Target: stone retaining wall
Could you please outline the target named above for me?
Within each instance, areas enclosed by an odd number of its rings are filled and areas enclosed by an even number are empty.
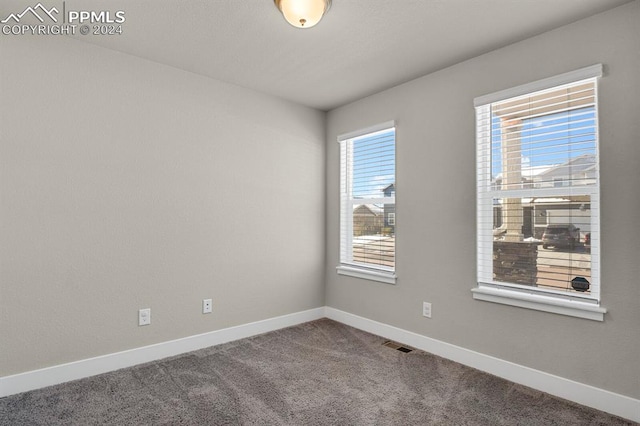
[[[537,278],[537,257],[538,247],[536,243],[522,242],[516,242],[494,241],[493,246],[493,264],[494,280],[499,281],[525,285],[536,286]]]

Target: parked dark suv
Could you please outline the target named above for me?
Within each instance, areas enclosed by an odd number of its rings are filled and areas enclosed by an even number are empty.
[[[553,224],[547,226],[543,234],[542,239],[543,248],[547,249],[550,245],[557,248],[564,247],[568,247],[573,249],[580,240],[580,236],[579,229],[572,224]]]

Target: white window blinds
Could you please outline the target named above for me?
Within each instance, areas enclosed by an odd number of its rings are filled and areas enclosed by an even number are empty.
[[[384,273],[392,273],[395,269],[395,228],[396,224],[395,205],[395,129],[393,121],[375,127],[344,135],[339,137],[341,161],[340,178],[341,195],[340,216],[340,263],[349,267],[367,269]]]
[[[599,300],[599,232],[600,218],[597,94],[597,80],[603,69],[599,65],[528,85],[476,99],[477,135],[478,285],[506,287],[515,291],[536,292],[563,297]]]

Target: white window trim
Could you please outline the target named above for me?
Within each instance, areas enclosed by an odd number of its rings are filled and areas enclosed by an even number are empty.
[[[564,299],[555,297],[551,294],[547,295],[532,293],[524,293],[517,292],[509,288],[493,288],[486,286],[479,286],[471,289],[474,299],[530,309],[587,319],[598,321],[604,321],[604,315],[608,310],[594,303],[572,299]]]
[[[364,265],[345,263],[340,258],[340,265],[336,267],[337,274],[390,284],[396,284],[397,278],[395,269],[385,270],[385,267],[374,268]],[[392,120],[343,134],[337,135],[337,142],[341,143],[349,139],[354,139],[358,137],[396,127],[396,121]],[[357,203],[377,203],[381,199],[360,199]],[[395,203],[395,196],[380,198]],[[341,225],[343,220],[342,213],[343,206],[341,205],[340,219]],[[350,229],[347,232],[347,238],[352,238],[352,233]],[[341,186],[343,177],[341,175]],[[341,157],[342,155],[342,147],[341,149]],[[342,156],[340,160],[342,163]]]
[[[341,265],[335,268],[339,275],[344,275],[353,277],[358,278],[390,284],[396,284],[397,278],[396,274],[393,272],[388,272],[369,270],[364,268],[348,266],[349,265]]]
[[[485,95],[478,97],[474,99],[474,106],[479,106],[488,104],[542,90],[586,79],[603,77],[603,64],[596,64],[587,67],[544,79]]]
[[[353,139],[371,133],[373,133],[391,128],[396,126],[395,120],[391,120],[386,122],[371,126],[351,132],[345,133],[337,136],[337,141],[339,142],[344,141],[349,139]]]
[[[504,287],[487,283],[478,282],[476,287],[471,288],[473,299],[564,315],[598,321],[604,321],[604,314],[608,311],[600,305],[600,294],[596,300],[576,297],[557,295],[551,292],[537,292],[524,290],[513,287]],[[558,86],[592,78],[600,78],[603,74],[603,64],[597,64],[588,67],[508,89],[475,98],[473,105],[477,108],[499,101]],[[592,250],[597,269],[596,274],[600,275],[599,269],[600,259],[599,250]],[[599,204],[599,184],[597,189],[593,195]],[[477,190],[478,205],[480,206],[481,190]],[[481,230],[478,224],[478,238],[481,238]],[[519,194],[507,194],[504,196],[516,196]],[[478,147],[477,154],[482,155]],[[479,189],[483,182],[478,182]],[[481,217],[479,212],[476,217]]]

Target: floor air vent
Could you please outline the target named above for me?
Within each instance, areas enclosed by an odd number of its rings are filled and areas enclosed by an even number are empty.
[[[393,349],[406,353],[411,352],[413,349],[403,346],[395,342],[391,341],[387,341],[383,343],[383,346],[386,346]]]

